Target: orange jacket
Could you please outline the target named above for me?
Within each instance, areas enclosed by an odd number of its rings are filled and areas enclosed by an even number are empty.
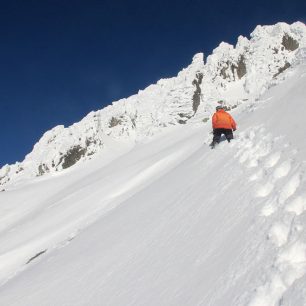
[[[226,110],[221,109],[214,113],[214,114],[212,118],[212,123],[213,129],[221,128],[226,129],[236,129],[236,123],[230,114],[225,111]]]

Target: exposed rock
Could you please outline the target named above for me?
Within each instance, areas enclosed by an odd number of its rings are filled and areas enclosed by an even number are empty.
[[[61,157],[60,162],[61,164],[62,162],[62,168],[65,169],[70,167],[76,163],[78,161],[85,155],[86,151],[86,149],[78,145],[70,149],[65,155]]]
[[[45,253],[46,253],[47,249],[44,250],[38,253],[29,259],[26,264],[28,264],[35,259]]]
[[[92,138],[93,137],[89,137],[88,139],[87,137],[85,143],[87,147],[93,144],[96,145],[97,144],[97,140]]]
[[[276,77],[291,66],[290,63],[286,62],[284,66],[279,68],[277,73],[273,75],[274,79]]]
[[[275,47],[273,48],[274,54],[278,54],[279,52],[278,48]]]
[[[7,183],[11,180],[9,177],[5,176],[6,177],[0,177],[0,185],[3,185]]]
[[[136,127],[136,123],[137,115],[136,113],[135,117],[129,118],[131,119],[132,127],[134,130]]]
[[[115,117],[112,117],[110,121],[109,126],[111,128],[116,126],[122,123],[123,122],[119,119]]]
[[[229,61],[225,61],[227,62],[223,63],[223,66],[220,71],[220,76],[222,76],[222,78],[228,80],[235,81],[237,77],[240,79],[245,75],[247,71],[246,70],[245,58],[244,55],[240,55],[239,59],[238,59],[237,63]]]
[[[223,66],[220,71],[220,77],[221,75],[223,79],[232,80],[236,81],[236,76],[240,79],[245,75],[247,71],[246,70],[245,58],[244,55],[240,55],[237,62],[238,63],[227,61],[224,64],[223,62]]]
[[[23,171],[25,169],[23,167],[19,166],[18,167],[18,168],[16,172],[15,173],[17,174]]]
[[[38,176],[40,176],[44,174],[49,171],[49,169],[47,165],[43,163],[44,164],[40,164],[38,168]]]
[[[298,47],[299,49],[299,43],[294,39],[286,33],[283,37],[282,42],[282,44],[286,50],[291,51],[293,51],[297,49]]]
[[[230,62],[228,61],[225,63],[224,63],[222,68],[220,72],[220,77],[221,75],[223,79],[228,79],[229,77],[228,70],[230,66]]]
[[[38,175],[36,176],[41,176],[46,172],[43,170],[43,166],[41,165],[39,165],[38,170]]]
[[[194,92],[192,100],[193,100],[193,109],[194,113],[196,113],[198,108],[200,104],[201,96],[201,91],[200,84],[202,83],[203,77],[203,73],[197,73],[196,75],[196,79],[193,80],[192,84],[196,86],[195,92]]]
[[[177,114],[182,118],[186,118],[189,119],[192,117],[188,114],[182,113]]]
[[[233,66],[235,67],[233,68],[237,70],[237,75],[239,79],[240,79],[245,75],[247,71],[246,68],[245,59],[244,55],[241,55],[239,58],[237,65],[238,66]]]

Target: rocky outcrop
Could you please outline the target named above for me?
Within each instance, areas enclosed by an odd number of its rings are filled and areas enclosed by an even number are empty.
[[[38,167],[38,172],[37,176],[41,176],[44,175],[44,174],[49,172],[49,169],[47,165],[43,163],[44,164],[40,164]]]
[[[195,78],[192,83],[195,87],[195,90],[192,99],[193,103],[192,106],[194,113],[196,113],[198,108],[200,104],[201,98],[201,88],[200,86],[202,82],[203,78],[203,73],[197,73]]]
[[[286,62],[284,66],[280,67],[278,70],[278,72],[273,75],[274,78],[278,76],[280,74],[286,70],[291,67],[291,64],[287,62]]]
[[[68,127],[58,126],[45,133],[39,141],[21,163],[3,166],[0,170],[0,185],[10,184],[18,179],[39,176],[68,168],[80,161],[85,161],[108,146],[121,142],[128,142],[132,145],[144,141],[168,127],[179,124],[207,122],[216,106],[216,102],[221,99],[225,100],[224,106],[231,109],[250,99],[255,100],[273,83],[277,82],[276,76],[288,69],[293,63],[296,55],[306,44],[306,26],[301,23],[288,24],[280,23],[272,26],[258,26],[251,34],[251,39],[240,36],[235,46],[223,42],[208,56],[205,65],[203,56],[200,52],[194,56],[190,65],[178,73],[176,77],[161,80],[132,96],[115,102],[101,110],[90,113],[79,122]]]
[[[299,43],[293,38],[286,33],[283,37],[282,42],[282,44],[285,49],[289,51],[294,51],[299,48]]]
[[[245,77],[247,70],[246,65],[245,54],[240,54],[237,60],[228,60],[224,62],[221,61],[219,64],[220,70],[219,75],[225,80],[232,82],[241,79],[244,75]]]
[[[191,116],[187,113],[188,114],[182,113],[177,114],[179,115],[180,119],[178,119],[178,123],[181,124],[186,124],[187,122],[192,116]]]
[[[68,150],[66,154],[62,156],[60,160],[60,164],[62,164],[62,168],[65,169],[69,168],[82,158],[85,154],[86,153],[86,149],[78,145]]]
[[[115,117],[112,117],[110,121],[109,126],[111,128],[116,126],[122,123],[123,122],[119,119]]]
[[[246,68],[245,57],[244,55],[240,55],[239,59],[238,60],[237,66],[234,66],[234,70],[236,70],[237,75],[240,80],[243,76],[245,76],[247,72]]]

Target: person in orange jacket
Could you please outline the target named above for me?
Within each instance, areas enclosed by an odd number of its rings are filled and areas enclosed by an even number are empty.
[[[235,131],[237,127],[236,128],[236,123],[235,121],[230,114],[226,112],[222,106],[218,106],[216,107],[216,111],[214,114],[212,118],[213,135],[213,140],[210,146],[214,149],[215,145],[219,143],[221,138],[222,134],[224,134],[228,142],[233,139],[233,131]]]

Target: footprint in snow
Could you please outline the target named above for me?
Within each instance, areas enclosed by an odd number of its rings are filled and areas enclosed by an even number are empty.
[[[291,169],[291,161],[289,160],[287,160],[283,162],[274,170],[273,174],[273,178],[276,180],[277,180],[284,177],[288,175],[288,174]]]
[[[277,209],[274,205],[270,204],[268,204],[264,206],[261,211],[261,215],[265,217],[267,217],[273,214]]]
[[[268,235],[268,238],[278,247],[280,247],[287,243],[288,238],[290,231],[290,226],[287,225],[281,222],[277,222],[272,226]]]
[[[279,202],[280,204],[284,204],[286,200],[294,194],[299,186],[301,178],[300,177],[300,173],[296,173],[296,174],[292,176],[282,189],[282,190],[279,196]]]
[[[304,194],[298,196],[289,203],[286,207],[286,211],[291,212],[298,216],[305,212],[306,210],[306,194]]]
[[[268,182],[264,184],[258,186],[255,192],[255,196],[258,197],[262,198],[267,196],[272,192],[274,188],[274,184],[270,183],[272,182]]]
[[[250,176],[249,179],[250,182],[263,179],[264,175],[264,173],[263,169],[259,169],[259,170]]]
[[[276,152],[268,156],[264,163],[264,167],[267,168],[271,168],[275,166],[278,162],[281,156],[281,153],[280,152]]]
[[[250,152],[248,151],[244,151],[241,155],[239,159],[239,162],[242,164],[246,162],[250,157]]]
[[[291,244],[290,244],[281,251],[276,261],[276,265],[281,272],[283,281],[286,287],[288,287],[292,285],[294,281],[306,274],[306,244],[300,241],[297,241]]]
[[[261,215],[267,217],[271,215],[277,211],[277,197],[273,197],[275,198],[270,199],[261,210]]]
[[[270,201],[263,207],[261,211],[261,215],[265,216],[269,216],[273,214],[277,209],[278,205],[283,205],[296,191],[300,184],[300,177],[299,173],[294,175],[293,175],[289,181],[282,188],[279,195]],[[255,191],[255,196],[259,198],[263,198],[267,196],[274,190],[275,186],[275,181],[285,175],[287,175],[291,168],[291,164],[286,161],[279,166],[272,175],[271,180],[265,184],[259,185]],[[289,205],[287,205],[286,210],[288,211],[292,210],[301,211],[302,207],[304,207],[303,200],[306,196],[304,197],[299,197]],[[259,171],[258,173],[253,174],[250,179],[262,179],[263,173]]]
[[[290,286],[298,279],[304,276],[306,272],[306,244],[299,241],[293,243],[286,246],[278,255],[274,264],[274,271],[270,280],[266,281],[264,285],[256,289],[255,296],[251,300],[248,306],[263,306],[280,305],[281,301],[283,295]]]

